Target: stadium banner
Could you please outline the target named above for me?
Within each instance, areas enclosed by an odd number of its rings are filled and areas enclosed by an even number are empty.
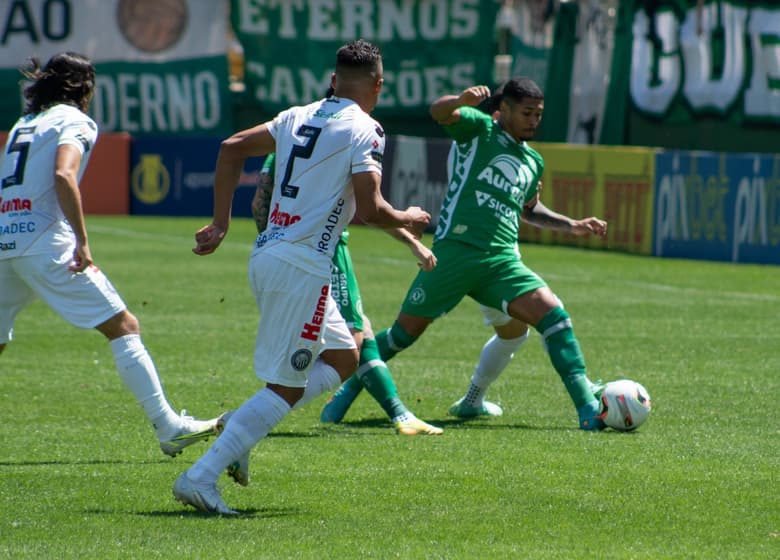
[[[185,216],[213,216],[213,190],[214,170],[221,139],[217,137],[187,138],[173,139],[169,137],[133,137],[130,153],[130,214]],[[234,196],[233,216],[251,217],[250,203],[255,191],[257,178],[264,158],[249,158],[246,163]]]
[[[130,135],[123,133],[107,133],[99,135],[87,168],[79,185],[84,214],[125,215],[129,214],[129,169]],[[5,146],[8,136],[8,132],[0,132],[0,146]]]
[[[232,131],[232,113],[228,79],[227,44],[227,0],[7,0],[0,3],[0,130],[8,130],[22,111],[22,77],[18,69],[33,55],[45,62],[54,53],[74,50],[89,57],[95,62],[97,72],[96,89],[90,112],[102,131],[123,131],[133,134],[226,135]]]
[[[598,2],[582,3],[561,3],[555,24],[555,41],[549,57],[549,68],[547,82],[538,84],[545,88],[546,106],[553,110],[548,110],[541,124],[538,140],[557,141],[581,144],[597,144],[603,126],[610,65],[613,54],[613,32],[605,6]],[[515,73],[523,73],[520,67]]]
[[[780,4],[773,0],[707,0],[698,5],[696,1],[662,0],[656,2],[620,2],[605,121],[600,138],[602,144],[627,144],[721,151],[774,151],[780,138],[776,128],[780,121]]]
[[[746,154],[671,151],[658,154],[656,162],[656,183],[654,256],[675,257],[749,263],[780,264],[780,155]]]
[[[608,222],[608,233],[606,241],[594,236],[578,237],[571,234],[541,229],[528,225],[521,226],[521,240],[586,247],[614,249],[632,253],[650,255],[652,250],[654,185],[654,150],[643,148],[614,148],[544,143],[534,143],[533,147],[542,154],[545,162],[545,169],[542,181],[541,200],[548,208],[577,219],[592,216],[600,217]]]
[[[267,114],[272,115],[292,105],[305,104],[321,97],[329,86],[337,49],[350,40],[364,38],[380,47],[384,58],[384,86],[375,114],[378,119],[418,117],[428,119],[429,104],[442,95],[457,92],[475,83],[492,84],[496,16],[501,3],[476,0],[444,0],[419,2],[411,0],[375,0],[340,2],[305,0],[294,2],[258,2],[254,0],[231,0],[231,22],[244,51],[246,95]]]

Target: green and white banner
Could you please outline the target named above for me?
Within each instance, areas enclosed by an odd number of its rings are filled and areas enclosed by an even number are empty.
[[[427,120],[429,103],[442,95],[457,92],[473,84],[492,84],[493,59],[495,52],[495,23],[499,2],[480,0],[345,0],[338,1],[308,0],[275,1],[231,0],[231,15],[233,27],[244,50],[245,60],[245,80],[249,98],[270,115],[290,106],[310,102],[322,96],[329,86],[337,49],[345,43],[358,38],[366,39],[380,47],[384,58],[384,87],[376,113],[376,117],[419,117]]]
[[[604,76],[604,72],[582,72],[583,63],[576,60],[591,39],[581,32],[583,22],[572,22],[576,9],[562,7],[558,23],[580,31],[568,44],[558,32],[550,63],[550,74],[557,84],[568,86],[552,89],[548,80],[547,105],[560,113],[543,125],[543,140],[588,142],[577,133],[584,121],[593,132],[591,141],[606,144],[626,144],[726,151],[776,151],[778,143],[777,125],[780,121],[780,3],[773,0],[744,1],[740,0],[660,0],[652,3],[635,0],[620,3],[614,30],[614,47],[606,43],[601,60],[608,61],[606,96],[598,95],[591,99],[593,121],[578,119],[577,101],[588,90],[599,93],[594,77]],[[594,36],[612,39],[611,33],[598,33]]]
[[[22,77],[18,70],[33,55],[45,62],[54,53],[64,51],[80,52],[94,60],[97,71],[96,93],[90,111],[103,131],[124,131],[136,134],[228,134],[232,129],[232,113],[228,87],[227,44],[227,0],[1,0],[0,5],[0,129],[8,129],[22,111]]]

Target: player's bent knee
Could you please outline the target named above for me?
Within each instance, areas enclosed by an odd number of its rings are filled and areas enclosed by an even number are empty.
[[[138,319],[126,309],[125,309],[109,319],[95,328],[110,340],[131,334],[140,334],[140,325]]]
[[[359,361],[359,352],[357,348],[351,349],[333,349],[323,352],[320,356],[323,361],[334,369],[343,381],[349,378],[357,369]]]

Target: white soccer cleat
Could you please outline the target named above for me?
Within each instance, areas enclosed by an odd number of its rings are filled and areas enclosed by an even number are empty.
[[[218,435],[217,427],[217,423],[220,417],[208,420],[197,420],[191,416],[187,416],[185,410],[182,410],[180,417],[181,423],[180,427],[176,435],[169,439],[160,441],[160,449],[167,455],[174,457],[181,453],[184,448],[200,441],[206,441],[209,437]]]
[[[489,401],[485,401],[479,406],[475,406],[467,405],[464,401],[464,397],[455,402],[449,409],[449,415],[460,418],[473,418],[482,416],[493,417],[497,417],[503,414],[502,408],[498,405]]]
[[[238,484],[245,487],[249,485],[250,479],[249,467],[250,451],[248,451],[239,458],[239,459],[228,466],[226,470],[227,474]],[[221,434],[224,430],[228,422],[234,411],[229,411],[221,415],[217,420],[217,435]]]
[[[239,515],[239,512],[231,509],[224,503],[216,486],[214,483],[197,483],[193,481],[188,477],[187,472],[184,472],[176,481],[173,487],[173,494],[177,501],[185,505],[190,505],[201,511],[223,515]]]

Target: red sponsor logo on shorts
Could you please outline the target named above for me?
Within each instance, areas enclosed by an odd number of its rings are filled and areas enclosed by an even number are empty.
[[[319,298],[311,321],[305,323],[302,331],[300,334],[301,338],[313,341],[317,341],[322,328],[329,291],[329,284],[325,284],[321,289],[321,294]]]
[[[301,216],[297,215],[293,215],[279,210],[279,203],[275,203],[274,208],[269,218],[270,222],[276,225],[284,226],[288,226],[293,224],[301,220]]]
[[[4,199],[0,196],[0,213],[4,214],[9,212],[30,211],[32,208],[32,202],[30,199],[22,198]]]

